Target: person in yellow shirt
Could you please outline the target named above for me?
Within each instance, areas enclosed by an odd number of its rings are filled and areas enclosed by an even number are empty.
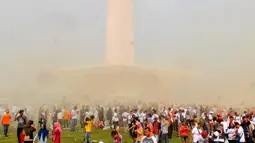
[[[6,109],[5,113],[2,118],[1,123],[3,125],[4,131],[4,136],[7,137],[8,137],[7,133],[8,135],[8,130],[11,120],[11,115],[9,113],[9,109]]]
[[[84,122],[85,126],[85,143],[91,143],[90,138],[90,137],[92,130],[92,122],[94,118],[94,116],[89,117],[91,118],[87,117],[86,118]]]

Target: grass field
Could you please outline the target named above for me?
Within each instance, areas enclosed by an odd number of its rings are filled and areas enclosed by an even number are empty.
[[[82,130],[75,132],[70,132],[69,130],[65,130],[63,134],[61,142],[64,143],[82,143],[82,138],[83,140],[84,136],[83,130]],[[101,140],[105,143],[112,143],[113,141],[112,137],[110,135],[111,131],[110,130],[104,131],[100,129],[93,129],[93,131],[91,135],[91,139],[96,141],[100,141]],[[0,143],[17,143],[16,134],[16,130],[13,128],[12,130],[11,128],[9,132],[10,134],[8,138],[3,138],[5,137],[1,136],[0,141]],[[127,133],[125,133],[122,131],[123,140],[122,143],[132,143],[132,141]],[[177,143],[181,143],[179,138],[174,138],[169,142]],[[0,133],[1,135],[3,134],[3,130],[1,129]],[[52,141],[49,141],[49,143],[52,143]]]

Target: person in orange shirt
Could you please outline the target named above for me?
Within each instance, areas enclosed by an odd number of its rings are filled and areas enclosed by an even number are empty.
[[[70,127],[72,116],[70,110],[68,113],[68,125],[69,127],[68,130]]]
[[[1,123],[3,125],[4,131],[4,136],[7,137],[8,137],[7,133],[8,135],[8,130],[11,120],[11,115],[9,113],[9,109],[6,109],[5,113],[2,118]]]
[[[64,110],[64,129],[68,129],[69,127],[69,119],[70,121],[69,113],[66,107]]]

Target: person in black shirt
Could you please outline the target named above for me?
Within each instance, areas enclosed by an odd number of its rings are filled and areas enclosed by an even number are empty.
[[[241,125],[244,131],[246,143],[252,143],[252,127],[251,122],[247,119],[250,117],[245,116],[241,119],[244,119],[241,121],[243,121]]]
[[[128,130],[130,134],[130,135],[134,141],[135,142],[137,137],[137,133],[133,131],[137,130],[136,122],[139,120],[136,116],[135,118],[133,114],[133,121],[132,119],[130,126],[129,124],[129,129]]]
[[[33,143],[34,135],[33,137],[33,133],[37,130],[36,129],[34,125],[32,120],[29,120],[25,126],[24,127],[24,131],[25,135],[24,133],[25,136],[29,136],[29,139],[24,141],[24,143]]]

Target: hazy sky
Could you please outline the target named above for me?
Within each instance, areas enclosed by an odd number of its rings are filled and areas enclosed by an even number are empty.
[[[180,68],[186,70],[195,70],[206,74],[213,77],[227,77],[231,78],[235,77],[244,78],[247,80],[254,79],[255,67],[255,1],[253,0],[147,0],[134,0],[135,41],[136,63],[141,64],[164,67]],[[105,26],[107,13],[107,0],[0,0],[0,46],[1,50],[0,55],[0,77],[9,77],[11,73],[24,72],[28,72],[23,69],[34,69],[35,70],[53,67],[85,67],[92,64],[99,64],[103,62],[105,49]]]

